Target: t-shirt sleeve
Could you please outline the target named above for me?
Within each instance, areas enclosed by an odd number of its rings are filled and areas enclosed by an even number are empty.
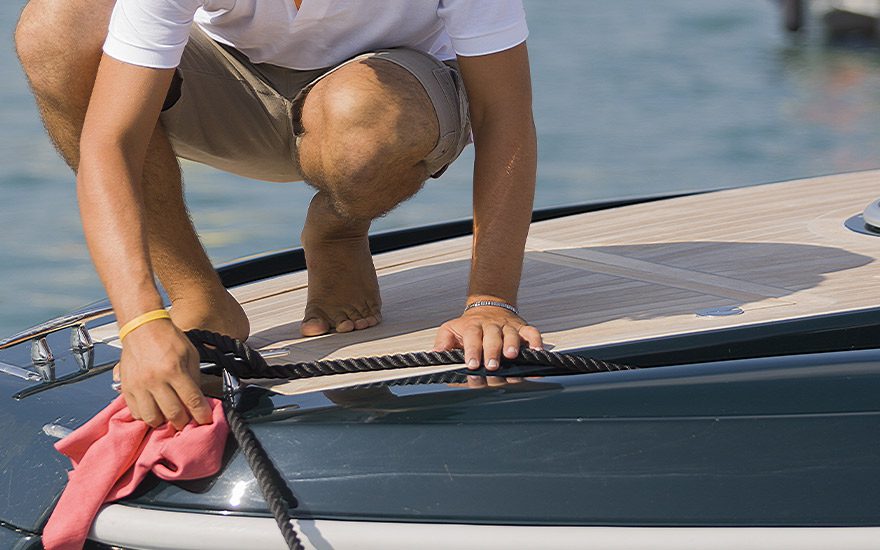
[[[438,11],[438,15],[443,21],[457,55],[466,56],[485,55],[502,51],[513,47],[525,41],[528,35],[528,30],[522,0],[440,0]]]
[[[201,0],[117,0],[111,16],[107,38],[102,49],[106,54],[118,60],[135,65],[154,68],[175,68],[179,64],[188,39],[195,12],[205,2]]]

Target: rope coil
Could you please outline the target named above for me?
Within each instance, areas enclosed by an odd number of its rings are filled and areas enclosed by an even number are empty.
[[[464,364],[464,354],[462,350],[419,352],[372,357],[301,362],[270,366],[261,355],[242,341],[217,333],[201,330],[190,330],[185,333],[198,351],[201,361],[213,363],[216,367],[205,369],[207,373],[220,374],[225,370],[238,378],[287,379],[291,380],[341,374],[430,366]],[[252,471],[262,494],[288,547],[292,550],[304,550],[303,545],[293,524],[289,510],[297,507],[297,503],[286,482],[233,403],[226,401],[224,407],[230,430]],[[582,374],[631,370],[635,367],[589,358],[540,350],[522,349],[516,359],[502,358],[503,364],[547,366]],[[431,382],[458,379],[463,375],[452,373],[415,377],[420,382]]]

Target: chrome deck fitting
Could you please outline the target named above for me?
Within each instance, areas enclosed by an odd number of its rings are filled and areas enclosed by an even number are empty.
[[[54,356],[45,338],[44,337],[40,337],[33,340],[31,346],[31,359],[34,365],[37,366],[46,365],[54,362]]]
[[[745,313],[741,308],[734,306],[721,306],[719,307],[715,307],[703,309],[696,312],[696,315],[702,317],[720,317],[738,315]]]
[[[87,350],[91,350],[94,346],[94,344],[89,333],[84,324],[80,324],[72,327],[71,331],[70,340],[71,350],[75,352],[83,352]]]

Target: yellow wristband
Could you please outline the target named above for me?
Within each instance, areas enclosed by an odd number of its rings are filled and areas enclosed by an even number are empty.
[[[150,322],[161,319],[171,319],[170,315],[166,309],[158,309],[156,310],[152,310],[137,317],[124,324],[119,331],[119,339],[122,340],[133,331],[142,326]]]

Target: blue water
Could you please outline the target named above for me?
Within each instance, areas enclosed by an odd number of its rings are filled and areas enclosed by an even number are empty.
[[[595,199],[736,186],[880,166],[880,49],[865,46],[829,47],[815,28],[806,38],[793,39],[782,32],[775,1],[707,2],[703,0],[527,0],[540,157],[537,206],[577,203]],[[11,36],[23,0],[0,3],[0,121],[0,315],[0,337],[103,296],[102,288],[91,266],[79,224],[73,178],[45,136],[13,52]],[[197,226],[212,259],[219,262],[254,253],[296,245],[311,191],[303,185],[253,182],[188,163],[185,170],[188,200]],[[439,180],[431,182],[418,196],[374,224],[376,231],[469,216],[472,154],[468,152]]]

